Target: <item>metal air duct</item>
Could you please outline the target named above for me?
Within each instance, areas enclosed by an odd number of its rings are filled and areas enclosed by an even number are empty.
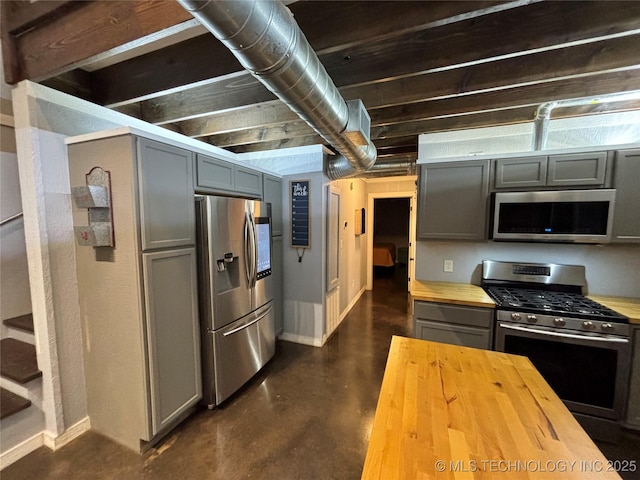
[[[582,106],[611,102],[626,101],[640,99],[640,91],[630,91],[632,92],[616,93],[603,95],[599,97],[587,97],[547,102],[538,106],[534,116],[534,132],[532,149],[535,151],[543,150],[546,148],[548,136],[548,128],[552,110],[556,108]]]
[[[344,100],[289,11],[281,2],[272,0],[177,0],[231,51],[245,68],[305,121],[335,149],[341,154],[331,157],[327,163],[326,174],[333,179],[354,176],[364,172],[375,163],[377,152],[369,137],[369,118],[360,100],[348,102]]]

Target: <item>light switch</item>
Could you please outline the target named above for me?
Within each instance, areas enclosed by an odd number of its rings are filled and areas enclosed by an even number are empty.
[[[453,260],[444,260],[444,264],[443,269],[444,272],[453,272]]]

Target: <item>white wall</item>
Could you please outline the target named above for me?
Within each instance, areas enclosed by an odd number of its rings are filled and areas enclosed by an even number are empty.
[[[356,236],[354,228],[356,209],[366,208],[366,183],[361,179],[344,179],[331,182],[341,190],[340,211],[340,244],[339,255],[340,302],[339,306],[341,315],[343,315],[352,302],[359,296],[366,283],[367,236],[369,232]]]
[[[282,339],[318,346],[321,345],[324,332],[324,304],[326,273],[325,231],[326,187],[328,180],[322,172],[315,172],[283,177],[283,305],[284,314]],[[310,180],[310,248],[300,249],[291,247],[291,225],[289,187],[292,180]],[[298,261],[301,254],[302,260]]]
[[[482,272],[482,260],[491,260],[534,262],[542,262],[584,265],[586,269],[587,283],[587,292],[593,294],[636,297],[640,297],[640,245],[594,245],[548,244],[499,242],[464,242],[418,241],[416,255],[416,278],[421,280],[444,281],[480,284]],[[443,259],[454,260],[454,273],[443,273]]]

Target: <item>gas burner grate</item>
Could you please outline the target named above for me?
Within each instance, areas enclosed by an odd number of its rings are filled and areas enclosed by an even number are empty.
[[[485,287],[485,291],[495,300],[498,306],[503,309],[510,308],[515,308],[535,313],[545,313],[563,315],[572,315],[592,319],[603,320],[621,323],[628,323],[628,319],[614,311],[580,294],[508,287],[493,287]]]

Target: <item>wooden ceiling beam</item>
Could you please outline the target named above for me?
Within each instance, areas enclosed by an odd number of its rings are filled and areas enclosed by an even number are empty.
[[[640,65],[640,58],[637,54],[637,46],[640,42],[640,34],[636,34],[557,49],[550,50],[457,68],[383,81],[374,78],[370,83],[341,87],[340,91],[346,99],[361,99],[368,110],[395,105],[403,105],[428,99],[452,96],[490,89],[511,88],[515,85],[549,81],[559,78],[583,75]],[[236,87],[235,79],[228,79],[213,85],[207,85],[141,102],[141,109],[144,120],[158,124],[186,120],[220,110],[229,110],[243,106],[270,101],[276,98],[266,88],[253,79],[241,87]],[[183,128],[187,135],[194,136],[206,135],[211,132],[204,130],[210,125],[205,120],[201,119]],[[246,128],[252,124],[251,120],[239,116],[236,121],[240,128]],[[371,75],[376,75],[373,68]]]
[[[528,3],[524,0],[506,2],[490,1],[433,2],[428,5],[420,1],[409,1],[401,3],[401,9],[397,2],[377,2],[373,5],[362,1],[308,1],[292,3],[289,7],[305,35],[316,52],[320,54],[339,51],[364,43],[399,35],[403,33],[426,29],[483,15],[499,10],[513,8]],[[191,84],[202,82],[215,77],[243,72],[242,67],[232,54],[212,34],[206,34],[100,70],[95,74],[96,96],[101,104],[111,106],[149,98],[170,90],[174,91],[187,88]],[[380,22],[378,18],[385,18],[386,22]]]
[[[302,8],[304,13],[295,16],[304,31],[311,30],[311,42],[337,86],[341,86],[371,81],[372,71],[380,79],[446,67],[467,62],[475,62],[516,52],[533,50],[604,35],[611,35],[637,29],[640,15],[640,2],[620,8],[611,8],[603,2],[576,2],[533,3],[522,6],[522,2],[504,3],[511,8],[490,15],[474,17],[451,23],[427,22],[424,12],[432,11],[420,3],[375,2],[376,8],[367,7],[369,12],[363,17],[349,16],[348,6],[353,4],[362,9],[367,2],[329,2],[330,8],[321,7],[315,2],[297,2],[291,8]],[[238,82],[244,84],[250,79],[232,55],[210,34],[96,72],[96,94],[101,104],[113,106],[132,101],[152,98],[170,90],[174,93],[188,88],[190,84],[233,73]],[[312,12],[328,11],[332,17],[363,18],[350,29],[348,38],[340,34],[341,28],[318,32],[318,22]],[[392,18],[402,20],[412,28],[398,29],[405,34],[388,38],[386,22],[375,21],[370,17],[380,18],[378,11],[393,7],[395,13]],[[502,31],[501,43],[495,42],[495,31]],[[572,22],[571,39],[567,38],[567,22]],[[457,2],[438,2],[434,5],[457,5]],[[376,25],[376,31],[362,26]],[[520,24],[520,28],[514,29],[513,24]],[[539,22],[544,22],[544,29],[540,28]],[[485,12],[486,8],[472,13]]]
[[[290,138],[274,141],[242,145],[227,148],[227,150],[237,153],[257,152],[258,151],[274,150],[284,148],[290,148],[318,144],[326,144],[326,141],[317,135],[312,135],[307,137],[300,137]]]
[[[193,21],[192,16],[176,2],[145,0],[136,1],[114,0],[115,1],[72,2],[73,7],[63,15],[53,16],[13,37],[17,59],[16,75],[6,79],[10,84],[25,79],[37,81],[68,71],[116,47],[123,49],[125,45],[183,22]],[[31,5],[44,4],[49,2],[37,2]],[[18,20],[7,20],[9,24]]]
[[[557,94],[575,95],[580,88],[570,91],[562,86],[565,81],[573,88],[579,83],[592,81],[582,76],[587,68],[608,71],[620,68],[634,51],[638,41],[637,35],[609,41],[583,45],[569,49],[533,55],[528,58],[502,60],[496,65],[487,65],[472,67],[464,72],[458,72],[457,83],[452,71],[431,74],[414,78],[418,92],[413,94],[410,86],[396,88],[406,96],[402,100],[414,102],[397,106],[377,108],[373,95],[368,96],[364,87],[358,87],[359,93],[369,107],[373,127],[433,117],[467,113],[495,108],[505,108],[517,101],[521,106],[525,100],[529,106],[553,100],[562,100]],[[180,123],[180,128],[186,135],[195,136],[211,133],[210,137],[216,145],[225,146],[274,140],[291,136],[308,135],[311,130],[303,121],[291,119],[295,116],[290,111],[285,115],[286,105],[269,103],[267,109],[271,113],[265,117],[261,110],[257,119],[252,118],[252,111],[247,109],[244,114],[238,112],[226,114],[228,118],[227,129],[233,121],[239,130],[217,134],[196,130],[194,126],[212,129],[220,126],[210,118]],[[467,82],[468,93],[460,96],[452,95],[463,78]],[[508,84],[506,88],[494,89],[492,94],[491,86],[500,85],[500,80]],[[431,100],[416,102],[415,100],[426,96],[423,92],[430,92]],[[545,98],[546,90],[555,91],[556,98]],[[605,93],[614,93],[618,87],[607,86]],[[622,90],[633,90],[635,85],[632,81]],[[555,63],[563,66],[559,71],[552,68]],[[430,82],[420,81],[422,77],[430,77]],[[510,90],[514,89],[519,94],[515,98]],[[381,87],[377,84],[373,84],[374,91]],[[535,80],[546,80],[536,85]],[[628,80],[627,76],[616,77]],[[265,123],[266,119],[274,123]]]
[[[531,121],[536,108],[541,103],[569,98],[577,91],[581,91],[586,96],[599,96],[620,91],[640,90],[640,77],[637,70],[594,75],[587,81],[581,77],[540,84],[528,85],[510,89],[452,98],[427,101],[414,105],[424,109],[420,119],[372,125],[371,138],[375,140],[386,138],[411,136],[426,132],[439,122],[443,125],[469,126],[460,128],[471,128],[479,124],[477,118],[494,119],[496,125],[508,123],[509,114],[515,123],[524,121],[521,113],[527,111],[526,121]],[[303,129],[293,128],[290,123],[286,133],[281,129],[265,129],[254,135],[255,130],[243,131],[237,138],[230,134],[207,137],[210,143],[226,148],[241,145],[275,145],[287,139],[290,143],[298,135],[303,138],[307,137]],[[606,110],[619,111],[632,108],[638,103],[634,101],[618,106],[607,106]],[[474,115],[485,115],[474,119]],[[590,112],[599,110],[594,107]]]

